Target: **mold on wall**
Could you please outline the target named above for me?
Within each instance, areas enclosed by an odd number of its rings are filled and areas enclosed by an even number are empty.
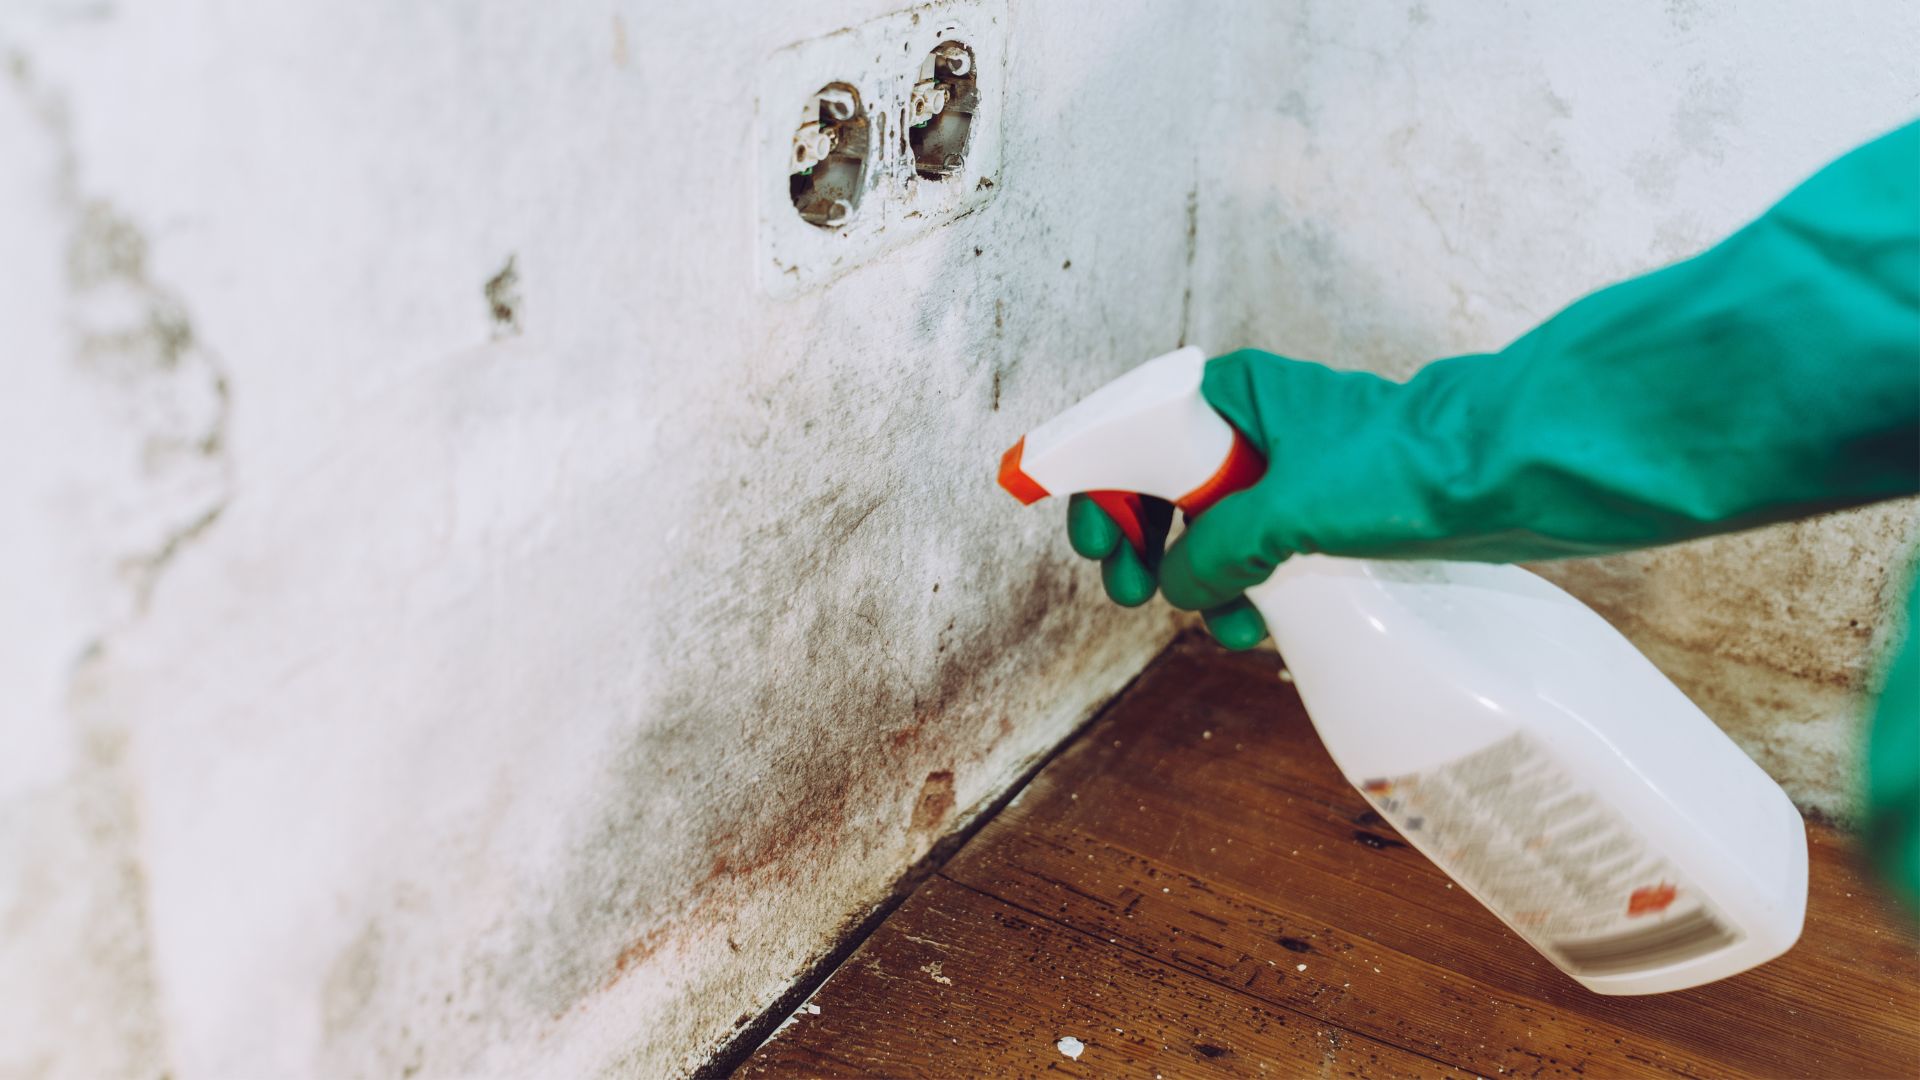
[[[993,199],[810,290],[775,299],[756,287],[756,76],[776,51],[899,11],[896,3],[642,5],[80,4],[48,1],[0,11],[1,332],[14,392],[2,395],[0,650],[12,741],[0,764],[0,1071],[59,1076],[676,1074],[694,1066],[772,1003],[943,836],[950,835],[1139,670],[1176,626],[1163,608],[1116,611],[1061,541],[1057,509],[1022,510],[991,485],[996,454],[1028,427],[1139,360],[1181,344],[1256,345],[1402,374],[1429,356],[1494,346],[1587,288],[1698,248],[1913,101],[1911,13],[1896,7],[1870,36],[1789,8],[1697,4],[1674,14],[1543,13],[1503,4],[1234,6],[1205,21],[1180,4],[1009,3],[999,167]],[[1618,619],[1812,806],[1835,804],[1834,747],[1885,604],[1880,581],[1913,521],[1902,508],[1556,572]]]
[[[1803,808],[1846,824],[1853,820],[1861,723],[1906,602],[1908,564],[1920,531],[1920,505],[1908,500],[1707,541],[1604,559],[1574,561],[1534,568],[1587,600],[1619,628],[1781,783]]]
[[[679,1074],[775,1000],[913,865],[1128,681],[1174,632],[1169,613],[1113,610],[1059,538],[1059,508],[1026,512],[992,485],[998,453],[1027,427],[1148,354],[1174,347],[1187,280],[1190,156],[1153,162],[1113,185],[1102,167],[1140,137],[1172,145],[1191,136],[1169,99],[1182,65],[1139,79],[1190,33],[1176,4],[1115,16],[1090,3],[1019,9],[1008,60],[1033,108],[1005,117],[995,198],[810,292],[775,300],[757,288],[754,261],[756,67],[777,49],[888,13],[888,4],[619,6],[617,13],[482,6],[282,5],[271,11],[175,0],[152,8],[32,5],[0,15],[0,49],[22,74],[0,85],[0,208],[10,259],[0,305],[20,395],[5,395],[9,535],[30,546],[0,566],[10,679],[28,736],[5,764],[4,933],[0,1070],[63,1076]]]

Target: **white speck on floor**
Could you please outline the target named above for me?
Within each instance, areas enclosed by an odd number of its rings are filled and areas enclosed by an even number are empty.
[[[1308,969],[1306,963],[1301,963],[1296,965],[1296,970],[1303,972]]]
[[[1213,734],[1209,729],[1202,732],[1202,738],[1208,740],[1212,738]]]
[[[1289,669],[1282,669],[1279,673],[1279,679],[1284,683],[1294,683],[1294,677]]]
[[[808,1003],[805,1007],[806,1012],[811,1015],[817,1015],[821,1013],[821,1008],[818,1004]]]
[[[936,961],[921,966],[919,970],[928,974],[932,981],[944,985],[952,985],[954,980],[942,974],[943,962]]]
[[[1085,1048],[1085,1044],[1075,1037],[1069,1036],[1063,1036],[1056,1041],[1056,1047],[1064,1056],[1077,1061]]]

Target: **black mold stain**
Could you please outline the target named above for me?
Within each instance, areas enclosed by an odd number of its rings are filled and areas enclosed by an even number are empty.
[[[924,789],[913,803],[926,836],[949,826],[955,809],[949,776],[972,761],[975,748],[952,745],[951,717],[967,714],[986,686],[1006,676],[1008,636],[1027,642],[1035,655],[1071,656],[1085,625],[1070,615],[1074,564],[1043,559],[1004,589],[1009,603],[992,633],[948,633],[929,667],[899,646],[919,608],[900,604],[896,584],[873,578],[852,537],[866,530],[891,527],[877,507],[887,495],[837,487],[782,512],[747,537],[748,550],[767,555],[802,552],[802,585],[790,573],[742,582],[743,594],[697,616],[731,618],[746,610],[758,671],[741,671],[732,648],[701,649],[694,634],[675,633],[660,643],[686,672],[656,701],[660,716],[610,753],[603,776],[590,780],[606,792],[545,899],[546,909],[519,925],[507,953],[522,972],[514,991],[536,1008],[558,1015],[645,965],[652,954],[690,928],[722,922],[761,889],[810,889],[824,853],[836,850],[859,825],[855,807],[898,798],[899,768],[919,764]],[[752,779],[707,773],[711,733],[718,728],[742,738],[766,738],[764,718],[825,714],[842,718],[808,743],[806,751],[756,761]],[[715,775],[716,798],[687,821],[657,795],[661,776]],[[657,838],[671,828],[687,841],[664,851]]]
[[[116,281],[126,281],[145,284],[147,245],[143,235],[102,200],[92,200],[83,208],[75,234],[67,251],[67,272],[69,281],[76,290],[89,289]]]
[[[1180,320],[1180,331],[1177,343],[1179,347],[1186,347],[1190,328],[1194,271],[1197,253],[1197,229],[1198,181],[1189,190],[1186,201],[1186,229],[1185,274],[1187,282],[1183,292]]]
[[[323,1030],[330,1040],[344,1036],[355,1028],[372,1004],[381,982],[383,939],[378,922],[369,920],[360,932],[332,961],[322,989],[322,1012]]]
[[[144,467],[151,476],[179,468],[221,475],[231,401],[229,384],[216,357],[199,343],[183,302],[148,275],[149,244],[134,222],[104,199],[81,200],[75,192],[76,221],[66,251],[66,272],[81,314],[75,321],[75,362],[116,392],[147,401],[183,392],[174,388],[203,382],[214,400],[213,416],[201,427],[193,415],[197,410],[142,410],[156,419],[141,431]],[[176,554],[212,526],[225,507],[225,494],[218,501],[198,507],[182,506],[170,513],[176,520],[172,530],[145,551],[125,553],[121,560],[141,611]],[[107,290],[119,300],[134,299],[133,305],[95,303],[92,297],[97,290]]]
[[[510,254],[501,270],[485,283],[484,292],[494,326],[492,336],[496,339],[517,335],[522,331],[519,321],[519,307],[521,300],[518,289],[519,277],[516,267],[516,255]]]

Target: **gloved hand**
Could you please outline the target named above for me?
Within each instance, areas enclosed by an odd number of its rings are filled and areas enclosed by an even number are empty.
[[[1123,603],[1144,603],[1158,583],[1173,606],[1209,612],[1209,625],[1225,643],[1248,648],[1265,632],[1241,595],[1292,554],[1517,562],[1625,551],[1787,520],[1920,491],[1920,460],[1914,453],[1920,389],[1920,231],[1920,125],[1911,125],[1841,158],[1743,230],[1695,259],[1595,292],[1497,353],[1436,360],[1405,384],[1249,350],[1210,360],[1201,385],[1205,398],[1265,456],[1268,470],[1254,486],[1218,501],[1162,553],[1166,513],[1143,559],[1130,559],[1113,521],[1080,496],[1069,507],[1070,537],[1081,554],[1106,560],[1107,592]]]
[[[1126,607],[1137,607],[1149,601],[1158,587],[1157,576],[1174,509],[1171,503],[1161,499],[1142,497],[1143,521],[1147,550],[1143,556],[1126,541],[1118,524],[1086,494],[1073,494],[1068,503],[1068,533],[1071,546],[1080,556],[1101,561],[1103,587],[1110,599]],[[1264,620],[1245,597],[1238,597],[1202,611],[1203,621],[1211,635],[1226,648],[1237,651],[1253,648],[1267,636]]]

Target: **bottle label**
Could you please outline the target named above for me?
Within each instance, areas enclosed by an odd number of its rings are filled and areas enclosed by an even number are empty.
[[[1518,733],[1444,766],[1424,772],[1364,781],[1362,791],[1379,813],[1535,946],[1575,976],[1601,976],[1646,971],[1697,958],[1738,942],[1738,931],[1666,859],[1658,854],[1603,800],[1577,783],[1536,740]]]

